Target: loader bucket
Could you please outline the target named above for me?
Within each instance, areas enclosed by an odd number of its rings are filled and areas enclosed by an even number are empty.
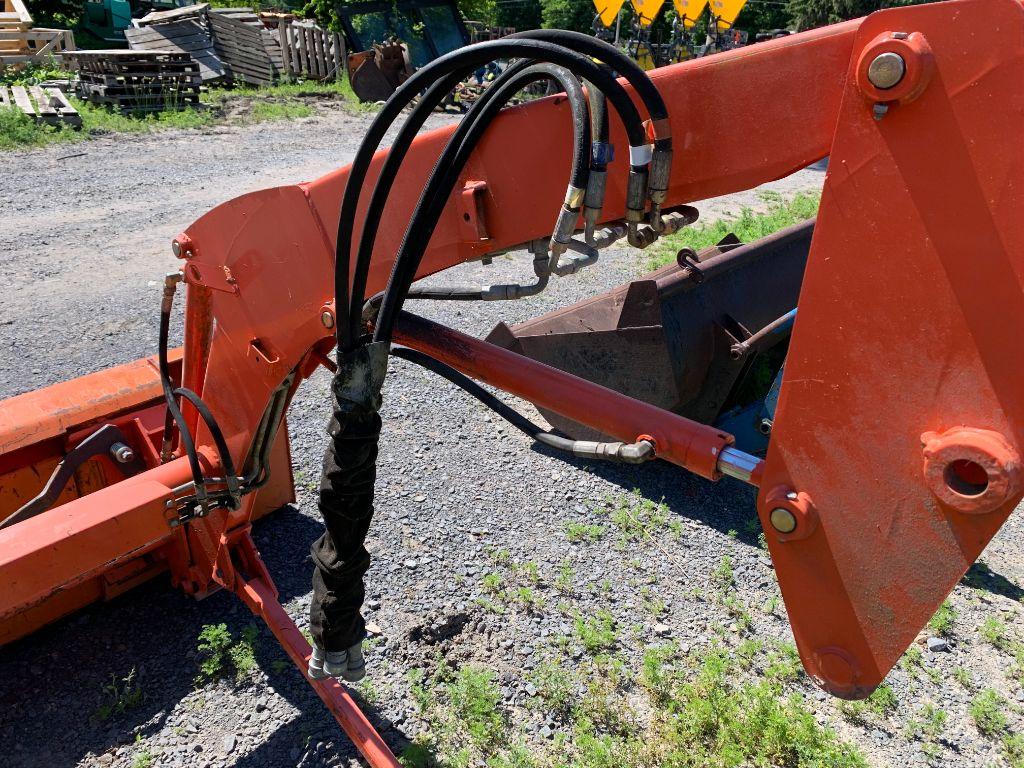
[[[762,453],[768,444],[760,404],[774,380],[783,359],[788,335],[773,335],[765,345],[737,354],[736,346],[795,308],[815,222],[809,220],[753,243],[742,244],[732,236],[697,254],[684,253],[680,261],[595,297],[514,326],[498,325],[487,338],[490,342],[627,395],[694,420],[713,424],[736,415],[748,429],[734,431],[740,449]],[[545,418],[557,429],[576,439],[609,439],[594,430],[542,409]]]

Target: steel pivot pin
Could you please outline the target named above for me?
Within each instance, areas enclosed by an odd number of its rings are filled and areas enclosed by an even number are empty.
[[[886,90],[895,87],[904,77],[906,70],[906,65],[904,60],[899,54],[891,52],[884,52],[875,57],[868,66],[867,75],[868,79],[873,86],[881,90]]]
[[[771,510],[769,518],[771,524],[776,531],[785,534],[792,533],[797,528],[797,521],[793,512],[786,508],[778,507]]]

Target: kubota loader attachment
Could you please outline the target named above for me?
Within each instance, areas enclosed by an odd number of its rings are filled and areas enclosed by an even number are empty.
[[[630,148],[613,161],[602,151],[597,173],[608,172],[603,208],[583,207],[588,238],[602,221],[641,246],[663,234],[683,204],[754,187],[830,156],[819,219],[770,240],[695,259],[580,307],[496,333],[492,344],[404,312],[388,286],[393,269],[411,280],[552,235],[552,210],[559,223],[549,249],[568,248],[577,228],[582,187],[562,197],[573,154],[566,127],[578,103],[561,95],[502,112],[490,125],[433,222],[424,213],[436,200],[416,201],[455,127],[427,133],[410,143],[381,216],[365,222],[374,181],[393,168],[384,152],[312,182],[246,194],[205,214],[175,240],[183,271],[169,280],[163,315],[168,318],[176,279],[188,285],[181,370],[163,381],[148,361],[0,403],[0,519],[7,519],[42,491],[56,465],[98,430],[114,425],[147,468],[124,478],[109,452],[83,460],[63,493],[0,529],[0,638],[12,639],[158,567],[170,569],[173,582],[196,595],[227,587],[263,618],[301,668],[311,648],[282,608],[249,533],[254,517],[291,496],[283,417],[295,388],[328,358],[341,328],[357,327],[346,343],[358,349],[367,331],[425,354],[452,370],[532,401],[568,432],[582,425],[714,481],[728,475],[759,487],[757,506],[803,664],[815,680],[838,697],[864,697],[877,685],[1020,500],[1024,397],[1013,343],[1024,335],[1023,99],[1024,9],[1017,0],[958,0],[882,11],[871,17],[657,70],[650,77],[669,113],[649,125],[659,152],[671,134],[676,155],[662,190],[628,103],[610,115],[609,143]],[[722,418],[751,350],[778,346],[791,332],[766,460],[736,447],[733,435],[708,421]],[[373,765],[398,764],[340,684],[310,681]],[[363,276],[356,258],[334,288],[339,226],[356,247],[366,227],[381,225]],[[575,58],[546,48],[542,33],[525,44],[510,37],[453,57],[489,51],[541,51],[569,67]],[[347,179],[365,171],[367,193],[341,217]],[[419,264],[402,260],[410,248],[403,231],[409,221],[427,223],[411,234],[424,248]],[[182,398],[180,424],[166,418],[160,392]],[[624,376],[621,362],[639,342],[635,376]],[[971,17],[978,33],[964,38],[955,18]],[[629,92],[648,112],[652,93]],[[600,331],[585,335],[593,311]],[[544,335],[561,331],[565,348]]]

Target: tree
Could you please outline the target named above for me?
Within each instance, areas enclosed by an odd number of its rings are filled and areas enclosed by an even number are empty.
[[[69,28],[77,24],[84,11],[84,0],[27,0],[26,6],[33,19],[34,25],[40,27],[51,27]]]
[[[571,30],[588,33],[592,32],[593,21],[597,11],[590,0],[540,0],[542,11],[542,20],[544,28],[553,28]]]
[[[497,25],[513,27],[520,31],[542,28],[543,22],[541,0],[496,0],[497,7],[496,11]]]
[[[787,8],[798,30],[802,31],[808,29],[860,17],[881,9],[923,3],[931,0],[788,0]]]

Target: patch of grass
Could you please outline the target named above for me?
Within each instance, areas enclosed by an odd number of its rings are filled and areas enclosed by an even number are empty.
[[[852,701],[840,701],[838,707],[840,711],[848,721],[859,724],[866,724],[871,716],[884,717],[897,711],[898,701],[895,693],[889,684],[881,684],[867,699]]]
[[[136,670],[134,666],[127,676],[120,678],[112,674],[110,683],[104,685],[101,690],[101,702],[95,713],[96,719],[103,722],[137,707],[145,698],[145,694],[137,678]]]
[[[714,583],[723,594],[735,585],[735,577],[733,568],[732,559],[729,555],[723,555],[718,565],[712,574],[712,579]]]
[[[600,540],[603,536],[605,532],[604,526],[596,524],[586,524],[574,521],[566,522],[566,534],[568,539],[571,543],[592,542]]]
[[[802,696],[787,692],[777,681],[746,682],[723,647],[713,647],[696,658],[683,657],[672,643],[647,648],[635,677],[622,657],[603,653],[579,663],[550,659],[539,665],[531,680],[538,691],[533,700],[556,719],[551,741],[527,739],[513,730],[511,713],[498,695],[489,672],[469,669],[455,674],[444,667],[427,683],[421,673],[413,677],[413,697],[429,727],[403,755],[404,766],[460,768],[485,765],[489,768],[631,768],[666,765],[675,768],[737,768],[741,766],[792,768],[865,768],[866,760],[856,749],[840,740],[833,730],[818,724]]]
[[[558,574],[555,581],[555,586],[561,593],[571,593],[574,589],[575,579],[576,573],[568,560],[563,560],[560,566]]]
[[[501,575],[495,572],[490,572],[483,577],[481,581],[481,588],[489,594],[496,595],[501,593],[503,580]]]
[[[913,679],[917,677],[920,670],[923,659],[923,653],[920,647],[913,643],[907,650],[901,658],[899,662],[900,667]]]
[[[580,644],[588,653],[593,654],[612,648],[617,641],[616,624],[614,617],[606,609],[600,609],[592,616],[587,617],[577,616],[574,623],[575,634]]]
[[[771,680],[781,683],[795,682],[804,673],[797,648],[791,643],[784,643],[777,643],[769,653],[764,675]]]
[[[135,754],[132,764],[132,768],[150,768],[155,765],[155,756],[151,750],[147,748],[145,748]]]
[[[816,215],[820,199],[820,193],[800,193],[788,201],[779,196],[766,196],[767,211],[759,213],[744,207],[739,216],[691,226],[672,236],[659,240],[645,252],[645,268],[650,271],[675,261],[677,252],[683,248],[691,248],[697,251],[716,244],[732,232],[743,242],[749,243]]]
[[[334,100],[355,111],[375,111],[377,106],[360,104],[345,77],[334,83],[288,82],[264,88],[211,89],[203,94],[200,109],[189,106],[179,110],[172,109],[152,114],[126,114],[69,97],[82,119],[82,130],[37,124],[17,108],[0,108],[0,150],[6,150],[40,147],[55,143],[77,142],[93,136],[115,133],[136,134],[169,129],[200,129],[219,124],[248,124],[276,120],[292,120],[315,115],[315,109],[309,99]],[[28,85],[46,79],[64,79],[72,74],[58,69],[37,67],[17,73],[0,73],[0,83]]]
[[[986,688],[973,699],[969,708],[970,714],[979,732],[986,737],[993,738],[1003,733],[1008,728],[1008,720],[1004,712],[1007,706],[1007,702],[998,692],[991,688]]]
[[[975,684],[971,674],[967,669],[961,666],[957,666],[953,671],[953,676],[954,680],[967,690],[974,690]]]
[[[928,623],[929,628],[939,636],[949,637],[952,633],[957,613],[948,600],[945,600]]]
[[[1010,644],[1010,638],[1009,631],[1005,623],[999,618],[995,616],[988,616],[979,628],[979,632],[983,640],[998,650],[1004,651],[1009,649]]]
[[[566,715],[571,711],[572,703],[575,692],[575,682],[571,674],[561,665],[553,660],[547,660],[537,665],[530,677],[531,682],[537,690],[537,696],[542,703],[545,710],[558,715]]]
[[[233,670],[236,683],[240,683],[256,666],[255,645],[259,630],[252,624],[242,630],[242,636],[236,643],[225,623],[216,625],[205,625],[199,635],[197,649],[201,657],[196,684],[202,685],[225,676]]]
[[[619,548],[624,549],[630,544],[647,537],[654,538],[655,533],[665,527],[668,520],[668,508],[662,503],[656,503],[643,497],[638,490],[628,494],[620,494],[610,498],[606,503],[611,502],[610,518],[619,535]]]

